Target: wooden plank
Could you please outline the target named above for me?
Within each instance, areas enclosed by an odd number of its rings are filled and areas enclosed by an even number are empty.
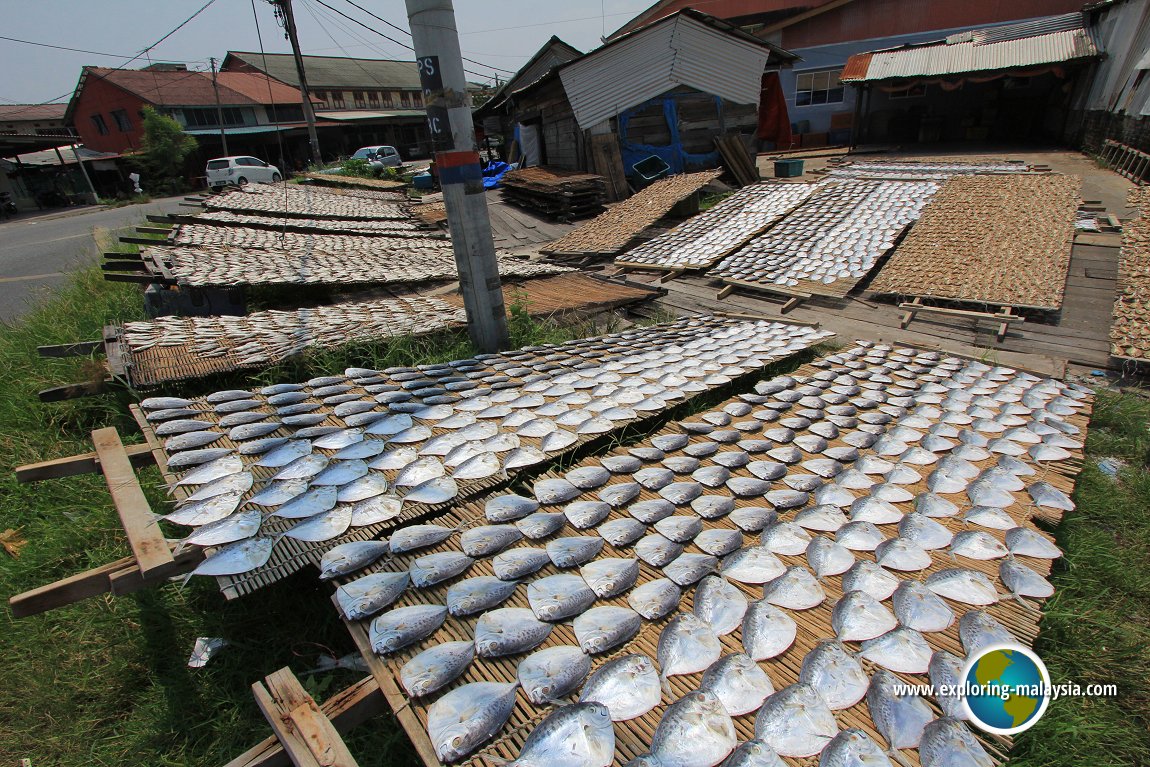
[[[9,605],[14,617],[25,617],[54,609],[104,593],[109,591],[108,579],[110,575],[134,563],[130,556],[110,563],[22,593],[9,598]]]
[[[264,681],[255,683],[252,688],[257,703],[289,758],[296,767],[357,767],[357,763],[348,750],[336,728],[299,682],[289,669],[285,667],[267,676]]]
[[[624,199],[629,196],[629,189],[617,139],[615,134],[591,135],[590,144],[592,164],[594,173],[604,177],[606,184],[607,198],[609,202],[613,202]]]
[[[146,274],[137,274],[113,272],[107,272],[103,274],[104,281],[119,282],[129,282],[141,284],[164,283],[165,281],[154,275]]]
[[[1006,322],[1022,322],[1025,318],[1005,312],[982,312],[924,305],[916,302],[903,302],[898,305],[900,309],[909,310],[914,313],[925,312],[965,317]]]
[[[145,271],[142,262],[138,260],[105,260],[101,265],[101,270],[105,272],[115,272],[144,273]]]
[[[171,234],[171,229],[166,227],[137,226],[135,231],[141,234],[154,234],[167,235]]]
[[[50,358],[60,358],[82,356],[86,356],[103,347],[103,341],[89,341],[64,344],[39,346],[36,350],[41,357]]]
[[[156,574],[172,569],[175,563],[170,549],[159,526],[155,524],[153,514],[136,476],[129,457],[126,452],[116,429],[110,427],[97,430],[92,433],[93,443],[108,487],[128,540],[141,572],[145,576]]]
[[[345,733],[385,710],[386,703],[375,677],[368,676],[351,686],[333,695],[320,706],[322,712],[340,733]],[[292,762],[277,738],[273,735],[227,763],[224,767],[288,767]]]
[[[15,472],[16,479],[20,484],[97,472],[101,470],[100,457],[94,452],[52,460],[16,467]],[[124,451],[135,469],[155,465],[154,456],[150,446],[145,444],[136,444],[124,446]]]

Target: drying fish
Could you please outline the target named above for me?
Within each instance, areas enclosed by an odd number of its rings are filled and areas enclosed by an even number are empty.
[[[306,542],[320,542],[329,540],[343,534],[351,525],[352,513],[351,509],[345,506],[332,509],[309,518],[295,525],[283,533],[287,537]]]
[[[981,606],[992,604],[998,601],[998,596],[992,582],[982,573],[966,569],[950,568],[931,574],[925,581],[927,588],[934,593],[961,603]]]
[[[534,548],[512,548],[497,555],[492,561],[492,565],[495,576],[502,580],[513,581],[533,573],[550,563],[550,558],[545,550]]]
[[[458,552],[449,551],[430,554],[415,559],[409,570],[412,584],[420,589],[431,586],[454,577],[467,570],[475,562],[472,558]]]
[[[690,502],[690,509],[704,519],[716,519],[735,511],[734,500],[728,496],[714,495],[701,495]]]
[[[625,721],[643,715],[659,704],[661,698],[659,678],[650,659],[643,655],[627,655],[610,661],[595,671],[583,687],[579,702],[597,702],[608,707],[612,721]]]
[[[460,536],[460,545],[464,553],[469,557],[476,558],[491,556],[501,551],[522,538],[523,534],[517,527],[510,525],[488,525],[474,528],[464,531]]]
[[[179,434],[164,441],[164,449],[170,453],[173,452],[201,448],[224,437],[222,433],[211,431],[196,431]],[[232,449],[224,449],[230,453]]]
[[[695,583],[706,575],[716,570],[720,564],[717,558],[709,555],[690,553],[683,553],[662,567],[664,575],[680,586],[687,586]]]
[[[822,640],[803,659],[803,664],[799,676],[799,683],[809,685],[817,690],[832,711],[852,706],[864,697],[869,679],[859,662],[843,647],[842,643],[834,640]]]
[[[890,670],[895,672],[916,674],[927,673],[932,650],[920,633],[910,628],[899,627],[879,637],[864,641],[859,656]]]
[[[760,538],[760,545],[775,554],[794,556],[804,553],[811,539],[810,535],[797,524],[792,522],[777,522],[763,529]]]
[[[696,537],[702,530],[702,521],[698,516],[670,516],[656,522],[653,526],[656,532],[675,543],[684,544],[688,543]]]
[[[606,484],[610,479],[610,472],[601,467],[593,466],[587,466],[574,469],[566,473],[565,477],[570,483],[583,490],[591,490]]]
[[[662,567],[672,561],[682,553],[684,547],[669,540],[656,533],[644,537],[635,544],[634,550],[637,557],[653,567]]]
[[[661,578],[646,583],[632,590],[628,596],[628,604],[643,617],[649,620],[656,620],[666,615],[678,606],[681,596],[681,589],[673,582],[665,578]]]
[[[861,729],[851,728],[839,732],[827,745],[820,757],[820,767],[892,767],[891,763],[881,747]]]
[[[411,525],[398,530],[393,535],[390,541],[391,553],[399,554],[435,545],[445,540],[457,531],[457,528],[449,528],[439,525],[427,524],[425,525]]]
[[[602,458],[600,461],[601,465],[610,472],[616,474],[632,474],[640,469],[642,465],[640,460],[632,456],[615,455]]]
[[[699,687],[699,691],[713,693],[720,701],[727,712],[733,717],[756,711],[767,697],[774,692],[773,684],[764,671],[748,655],[737,653],[723,657],[710,666],[704,674]]]
[[[446,595],[447,606],[450,614],[459,617],[473,614],[493,608],[507,600],[514,592],[517,586],[516,581],[504,581],[492,576],[479,576],[462,581],[451,586]]]
[[[435,645],[423,651],[404,664],[400,671],[400,680],[410,697],[416,698],[431,694],[458,678],[466,669],[474,658],[475,650],[473,642],[467,641],[457,641]]]
[[[831,711],[815,689],[806,684],[795,684],[780,690],[767,698],[756,717],[755,726],[755,735],[784,757],[805,757],[819,754],[838,733],[838,727]]]
[[[428,480],[444,476],[445,472],[444,466],[435,457],[423,457],[412,461],[402,468],[394,481],[395,487],[415,487]]]
[[[169,514],[156,517],[183,526],[198,527],[218,522],[232,515],[240,505],[243,492],[233,492],[211,497],[205,500],[184,505]]]
[[[788,568],[781,575],[763,586],[764,600],[772,604],[790,609],[799,610],[809,609],[822,603],[826,597],[821,585],[805,567],[796,566]]]
[[[894,612],[900,624],[920,632],[932,632],[943,631],[953,624],[955,617],[953,612],[941,598],[933,592],[929,586],[918,581],[905,580],[901,582],[892,596]]]
[[[491,521],[496,523],[514,521],[539,510],[539,502],[532,499],[516,495],[503,495],[488,500],[485,506],[485,516]]]
[[[190,471],[177,481],[176,486],[207,484],[220,479],[243,471],[243,461],[237,456],[231,454],[201,465]]]
[[[890,597],[900,582],[898,578],[875,563],[865,560],[860,560],[849,570],[843,575],[842,588],[844,592],[856,590],[864,591],[877,600],[881,601]]]
[[[710,666],[721,654],[721,647],[718,639],[709,626],[692,614],[684,613],[674,617],[663,630],[659,638],[657,651],[658,661],[665,687],[666,681],[670,676],[695,673],[703,670]]]
[[[533,704],[541,706],[571,694],[583,681],[591,669],[591,659],[578,648],[570,645],[560,645],[537,651],[520,662],[517,671],[518,680],[528,698]]]
[[[548,512],[538,511],[515,522],[515,527],[525,536],[534,540],[545,538],[563,527],[567,523],[567,519],[561,512]]]
[[[630,545],[646,534],[646,527],[636,519],[622,518],[605,522],[598,527],[597,532],[611,545],[618,548],[625,547]],[[559,519],[559,525],[544,535],[549,535],[562,526],[564,519],[563,515],[557,515]],[[527,537],[537,537],[532,534]]]
[[[571,574],[557,574],[536,580],[528,584],[527,595],[532,610],[540,620],[555,621],[570,617],[586,610],[595,601],[595,594],[579,576]]]
[[[604,599],[616,596],[630,589],[636,583],[639,573],[638,559],[603,558],[587,562],[580,570],[581,577],[598,597]]]
[[[325,552],[320,562],[320,579],[328,579],[348,574],[367,566],[389,552],[389,543],[385,541],[357,541],[339,545]]]
[[[337,497],[338,501],[344,503],[357,503],[381,495],[387,491],[388,485],[386,478],[380,474],[368,474],[339,487]]]
[[[837,637],[843,641],[862,641],[875,638],[897,627],[898,623],[895,617],[886,606],[865,591],[849,591],[837,602],[832,612],[831,623]]]
[[[438,477],[426,481],[417,486],[403,496],[402,501],[434,505],[446,502],[457,496],[459,491],[456,481],[449,477]]]
[[[192,419],[181,419],[177,420],[170,420],[154,428],[154,434],[159,437],[164,437],[189,433],[193,433],[209,429],[214,425],[211,422]]]
[[[652,737],[651,754],[663,767],[713,767],[721,762],[734,750],[737,741],[734,723],[718,698],[709,692],[692,692],[670,705],[663,714]]]
[[[1028,597],[1042,599],[1052,596],[1054,592],[1054,587],[1048,580],[1032,569],[1020,563],[1007,559],[1000,564],[999,575],[1003,583],[1015,598]]]
[[[495,609],[484,613],[476,623],[474,634],[476,651],[479,656],[485,658],[492,658],[525,652],[541,644],[551,633],[553,626],[536,619],[532,611],[524,608],[507,607]]]
[[[739,745],[727,760],[723,763],[723,767],[785,767],[785,764],[773,748],[763,740],[756,738]]]
[[[373,651],[381,655],[390,654],[427,637],[442,625],[447,615],[447,608],[439,605],[414,605],[414,606],[395,608],[373,620],[370,627],[370,639]]]
[[[376,524],[393,519],[401,514],[401,503],[399,499],[392,496],[377,495],[354,504],[352,508],[352,526],[359,527]]]
[[[875,553],[877,564],[892,570],[907,572],[924,570],[932,564],[931,556],[923,548],[913,541],[901,538],[893,538],[882,542],[876,546]]]
[[[475,682],[456,688],[434,702],[429,709],[427,723],[428,733],[438,758],[445,763],[456,762],[469,755],[498,732],[510,717],[515,703],[517,683]]]
[[[342,612],[348,620],[363,620],[390,606],[406,588],[410,579],[406,572],[379,572],[364,576],[356,580],[336,588],[336,598]]]
[[[1075,510],[1075,504],[1066,494],[1044,481],[1039,481],[1029,487],[1028,491],[1035,504],[1042,507],[1071,511]]]
[[[539,502],[545,504],[556,504],[568,502],[581,494],[580,489],[564,479],[544,479],[536,482],[534,486],[534,493]]]
[[[179,548],[189,545],[196,545],[204,547],[213,546],[218,546],[249,538],[258,532],[262,519],[261,513],[257,510],[250,510],[232,514],[222,519],[201,526],[190,535],[180,542]]]
[[[786,567],[774,554],[762,547],[746,547],[726,557],[723,562],[720,571],[726,578],[747,584],[762,584],[773,580],[784,574]]]
[[[760,531],[777,518],[777,514],[774,510],[761,507],[752,506],[733,509],[730,513],[730,520],[740,529],[748,533],[755,533]]]
[[[707,554],[717,557],[723,557],[741,547],[743,542],[742,533],[737,530],[731,530],[720,528],[715,528],[701,531],[694,539],[694,545]]]
[[[903,681],[886,669],[878,669],[872,677],[866,696],[868,708],[876,727],[890,745],[892,750],[917,748],[921,741],[924,729],[935,717],[929,705],[919,696],[907,693],[901,689],[904,685]]]
[[[740,626],[747,610],[748,602],[741,590],[720,576],[706,576],[700,583],[695,593],[693,611],[696,617],[711,626],[712,631],[719,637],[729,633]]]
[[[611,508],[608,504],[600,501],[575,501],[567,505],[563,512],[567,519],[576,529],[586,529],[599,523],[610,514]]]
[[[275,474],[271,476],[271,481],[288,480],[309,480],[322,472],[328,467],[329,459],[321,454],[307,454],[286,464]],[[348,481],[355,478],[348,473]],[[342,484],[340,481],[331,484]],[[364,471],[366,474],[366,465]]]
[[[964,767],[993,767],[995,761],[983,748],[978,741],[962,722],[949,717],[943,717],[930,723],[925,726],[919,747],[919,754],[923,767],[953,767],[957,765]]]
[[[548,542],[546,546],[546,550],[555,566],[562,568],[577,567],[593,559],[602,549],[604,542],[603,538],[592,536],[575,536],[556,539]]]
[[[574,630],[581,649],[588,654],[598,654],[607,652],[629,641],[636,636],[641,626],[641,617],[632,609],[610,605],[593,608],[576,616],[574,622]]]
[[[960,689],[964,664],[964,660],[944,650],[939,650],[932,655],[928,669],[929,678],[936,691]],[[935,699],[945,716],[961,719],[967,718],[962,697],[956,694],[950,695],[935,694]]]
[[[1022,527],[1017,527],[1006,531],[1005,536],[1006,547],[1011,554],[1046,559],[1054,559],[1062,556],[1062,552],[1047,539],[1037,532],[1031,529]]]
[[[598,703],[580,703],[559,708],[534,727],[515,760],[508,767],[607,767],[613,760],[615,748],[615,736],[608,708]]]
[[[1010,552],[1008,548],[991,535],[982,531],[971,531],[967,530],[956,534],[948,550],[952,557],[962,556],[970,559],[981,560],[991,560],[1007,556]]]

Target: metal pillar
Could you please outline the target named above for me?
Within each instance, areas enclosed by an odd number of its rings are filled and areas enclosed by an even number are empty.
[[[443,193],[471,340],[484,353],[508,348],[510,344],[501,285],[482,180],[482,176],[452,0],[405,0],[415,49],[437,170]]]
[[[228,149],[226,134],[219,95],[217,81],[216,59],[213,56],[210,60],[212,78],[212,82],[216,107],[217,117],[222,145],[222,156],[230,156]]]

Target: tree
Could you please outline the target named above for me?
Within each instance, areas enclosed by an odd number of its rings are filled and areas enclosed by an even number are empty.
[[[143,110],[143,125],[144,131],[140,159],[146,171],[157,181],[179,180],[183,175],[184,161],[197,147],[197,141],[192,137],[184,134],[178,122],[169,116],[160,113],[150,106],[145,106]]]

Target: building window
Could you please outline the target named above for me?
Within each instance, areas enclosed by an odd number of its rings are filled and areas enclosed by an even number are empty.
[[[132,126],[127,111],[122,109],[117,110],[112,110],[111,115],[115,122],[119,131],[125,133],[132,131]]]
[[[926,84],[918,83],[905,88],[889,92],[887,96],[891,99],[899,99],[916,98],[924,96],[926,92]]]
[[[91,119],[99,135],[108,135],[109,131],[106,123],[102,114],[93,114]]]
[[[333,91],[331,94],[331,103],[333,108],[337,109],[341,109],[345,108],[344,96],[342,91]]]
[[[844,101],[844,88],[840,81],[841,69],[796,73],[796,87],[795,100],[796,106],[802,106],[841,103]]]
[[[375,109],[379,109],[379,93],[375,91],[368,91],[367,94],[367,98],[368,104],[371,108]]]
[[[362,109],[366,108],[366,104],[363,91],[353,91],[353,99],[354,105],[356,109]]]
[[[323,106],[326,107],[327,97],[327,93],[324,91],[312,91],[311,94],[312,98],[321,102],[323,102]]]
[[[183,115],[185,126],[189,128],[202,128],[219,127],[219,116],[215,108],[183,108]],[[222,107],[219,111],[223,117],[223,125],[228,126],[243,126],[246,122],[243,108],[233,107]]]
[[[402,106],[406,108],[411,108],[412,104],[411,92],[407,91],[400,91],[400,102]]]

